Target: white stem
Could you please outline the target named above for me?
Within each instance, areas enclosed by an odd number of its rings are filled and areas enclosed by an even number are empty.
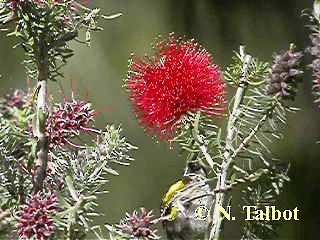
[[[200,144],[200,149],[204,156],[208,164],[213,171],[214,171],[214,162],[211,157],[209,153],[208,154],[207,149],[205,145],[202,141],[198,135],[197,136],[197,140],[201,145]]]
[[[246,79],[248,72],[249,65],[252,58],[248,55],[244,55],[244,51],[242,53],[244,57],[243,62],[243,70],[241,78],[236,93],[234,101],[233,109],[228,121],[227,128],[226,144],[225,149],[223,156],[223,161],[221,165],[221,171],[218,176],[218,180],[216,184],[216,189],[226,189],[226,182],[228,171],[229,166],[231,162],[231,156],[233,149],[232,142],[233,144],[233,139],[235,134],[235,130],[234,125],[237,119],[239,107],[242,101],[245,91],[247,83],[247,79]],[[216,195],[214,205],[213,207],[212,226],[209,239],[210,240],[218,239],[221,227],[222,222],[220,218],[220,212],[218,207],[223,205],[226,192],[218,192]]]

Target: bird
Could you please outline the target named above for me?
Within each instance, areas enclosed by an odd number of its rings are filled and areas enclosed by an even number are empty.
[[[169,240],[180,240],[203,239],[204,234],[206,234],[210,220],[208,216],[212,205],[213,205],[214,197],[210,187],[207,181],[207,173],[204,167],[203,167],[196,161],[189,161],[182,177],[172,184],[162,198],[161,209],[162,224]]]

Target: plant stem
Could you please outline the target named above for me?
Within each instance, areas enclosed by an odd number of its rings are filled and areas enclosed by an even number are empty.
[[[198,135],[197,136],[197,141],[199,142],[200,146],[199,146],[201,151],[205,158],[208,164],[213,171],[214,171],[214,161],[212,159],[210,155],[207,151],[207,149],[205,145]]]
[[[257,133],[264,123],[268,118],[270,114],[274,109],[276,106],[276,100],[274,100],[271,106],[261,118],[257,124],[250,132],[247,136],[240,144],[238,148],[232,153],[231,160],[235,158],[242,149],[244,147],[245,147],[252,138]]]
[[[241,54],[242,52],[243,60],[242,75],[238,86],[234,100],[233,109],[229,118],[227,126],[227,132],[225,150],[223,156],[223,160],[221,166],[221,170],[219,174],[218,173],[218,178],[215,189],[226,189],[226,182],[228,171],[231,161],[231,157],[233,150],[232,142],[235,134],[235,130],[234,125],[237,119],[239,112],[239,107],[243,99],[243,98],[247,84],[247,80],[246,79],[248,72],[249,65],[251,61],[251,56],[244,54],[243,48]],[[222,221],[220,218],[220,212],[218,207],[223,205],[225,196],[226,193],[222,191],[217,193],[215,199],[213,209],[212,223],[212,227],[210,231],[210,235],[209,240],[218,239],[219,237]]]
[[[49,76],[48,48],[46,40],[46,34],[42,33],[39,40],[38,72],[38,76],[37,91],[38,91],[37,98],[35,126],[35,137],[37,138],[36,153],[35,167],[34,180],[34,192],[40,191],[43,187],[43,183],[46,175],[46,171],[48,158],[48,141],[47,137],[45,133],[45,129],[46,121],[48,113],[47,106],[47,83]]]
[[[206,161],[212,170],[214,171],[214,162],[207,150],[207,148],[204,142],[199,135],[199,129],[200,113],[201,115],[200,111],[198,111],[195,120],[194,125],[192,131],[193,136],[194,140],[198,143],[200,149],[205,158]]]

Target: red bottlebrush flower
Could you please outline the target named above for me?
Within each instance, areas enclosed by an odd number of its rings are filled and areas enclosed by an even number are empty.
[[[47,120],[46,129],[46,133],[48,137],[49,143],[49,149],[52,149],[56,147],[63,147],[67,143],[73,146],[77,146],[70,142],[70,139],[76,136],[80,136],[80,132],[86,132],[95,131],[88,126],[94,121],[94,110],[91,109],[91,104],[85,101],[77,101],[74,99],[71,101],[65,99],[63,103],[56,106],[53,111],[50,115]]]
[[[38,192],[38,193],[31,195],[26,204],[22,205],[17,217],[18,223],[17,229],[20,237],[23,239],[28,239],[32,237],[39,239],[48,239],[49,236],[54,233],[54,222],[52,216],[56,214],[56,208],[57,202],[56,197],[52,192],[46,193],[42,192]]]
[[[141,208],[139,213],[135,211],[131,214],[126,213],[126,217],[116,226],[118,230],[122,233],[127,234],[133,239],[143,239],[147,240],[152,239],[159,239],[159,238],[156,234],[156,230],[154,230],[150,228],[152,219],[152,211],[148,212],[143,208]]]
[[[161,137],[170,137],[178,129],[177,122],[188,112],[193,112],[201,111],[211,116],[217,116],[222,109],[225,101],[225,85],[221,79],[221,74],[218,66],[213,63],[209,53],[192,40],[175,39],[173,34],[170,34],[168,40],[162,41],[155,46],[155,56],[144,60],[137,58],[132,59],[130,63],[128,77],[126,85],[135,111],[142,124],[147,131],[155,132]]]

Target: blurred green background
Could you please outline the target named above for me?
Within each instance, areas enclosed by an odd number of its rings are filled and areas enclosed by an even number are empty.
[[[171,150],[166,143],[158,143],[150,136],[146,135],[134,116],[125,91],[122,87],[126,75],[128,58],[131,52],[142,54],[151,51],[151,45],[159,34],[165,36],[171,31],[195,39],[213,54],[214,61],[223,67],[230,63],[233,50],[237,50],[240,44],[245,44],[251,54],[269,62],[273,52],[288,47],[289,43],[295,42],[299,49],[304,49],[308,44],[308,32],[304,27],[307,18],[301,17],[301,10],[312,7],[312,0],[162,0],[95,0],[94,5],[102,8],[105,14],[123,12],[122,16],[116,20],[101,22],[106,30],[94,35],[91,49],[75,43],[76,54],[65,68],[65,79],[60,80],[67,93],[72,79],[78,96],[87,97],[99,110],[111,105],[111,109],[99,115],[96,125],[101,128],[107,124],[122,125],[124,135],[139,148],[134,154],[136,160],[131,167],[121,169],[121,176],[113,177],[107,187],[110,193],[100,197],[100,211],[106,215],[98,220],[102,223],[107,222],[117,222],[126,212],[142,206],[159,212],[160,199],[170,183],[181,175],[184,161],[177,156],[177,150]],[[284,142],[276,142],[275,151],[282,159],[290,160],[292,165],[290,175],[292,179],[279,200],[279,207],[284,210],[299,207],[300,221],[290,221],[282,223],[279,239],[319,239],[320,215],[319,199],[320,195],[319,173],[320,167],[320,146],[314,143],[320,139],[320,111],[312,104],[311,87],[311,74],[308,72],[300,89],[297,104],[302,110],[295,115],[291,115]],[[0,32],[0,94],[5,94],[10,88],[26,86],[23,64],[23,53],[21,49],[12,49],[16,39],[8,39]],[[225,224],[224,239],[240,239],[240,222]],[[50,91],[60,100],[62,96],[57,83],[50,83]]]

